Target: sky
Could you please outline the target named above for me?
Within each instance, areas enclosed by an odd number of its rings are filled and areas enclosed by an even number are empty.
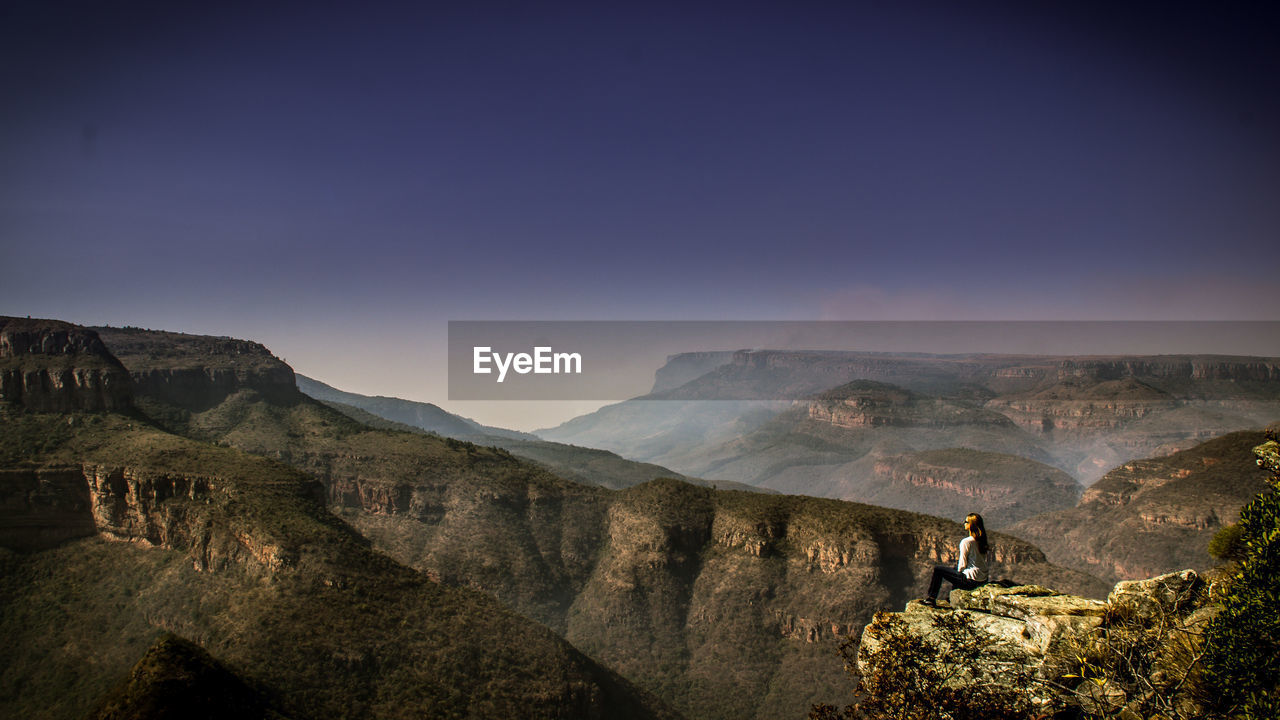
[[[0,314],[234,336],[260,341],[304,374],[346,390],[427,401],[492,424],[528,429],[556,423],[589,406],[448,401],[444,365],[449,320],[1280,320],[1274,257],[1280,228],[1280,13],[1274,3],[789,2],[785,3],[169,3],[8,0],[0,12]]]

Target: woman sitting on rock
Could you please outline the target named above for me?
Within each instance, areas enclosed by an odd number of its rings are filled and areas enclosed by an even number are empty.
[[[964,526],[969,535],[959,543],[959,559],[955,569],[940,565],[934,568],[927,597],[921,601],[926,606],[936,606],[936,600],[941,584],[944,579],[950,582],[955,589],[971,590],[987,583],[989,578],[988,571],[988,553],[989,549],[987,536],[982,518],[979,514],[973,513],[966,517]]]

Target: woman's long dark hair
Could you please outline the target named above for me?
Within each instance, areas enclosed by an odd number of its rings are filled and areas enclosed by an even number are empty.
[[[976,513],[971,513],[966,517],[966,521],[970,523],[970,529],[971,535],[976,528],[979,551],[984,555],[988,553],[989,545],[982,516]]]

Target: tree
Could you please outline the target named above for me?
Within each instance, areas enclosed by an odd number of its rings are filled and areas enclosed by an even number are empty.
[[[1280,491],[1280,446],[1273,432],[1267,431],[1268,441],[1254,449],[1259,465],[1271,471],[1273,491],[1261,494],[1242,510],[1239,525],[1244,556],[1222,595],[1222,610],[1207,629],[1206,677],[1219,700],[1219,708],[1224,716],[1247,719],[1280,717],[1280,580]]]

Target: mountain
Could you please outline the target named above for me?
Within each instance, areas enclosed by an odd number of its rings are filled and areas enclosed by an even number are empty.
[[[1189,567],[1204,571],[1215,563],[1206,550],[1210,539],[1221,526],[1236,522],[1240,508],[1259,493],[1268,489],[1265,472],[1255,464],[1251,449],[1265,441],[1262,431],[1243,431],[1226,435],[1169,455],[1128,462],[1110,472],[1085,491],[1076,507],[1030,517],[1008,528],[1008,532],[1037,543],[1053,562],[1089,573],[1110,582],[1140,578]]]
[[[264,692],[252,687],[197,645],[171,634],[163,634],[147,651],[129,673],[129,677],[109,693],[89,716],[93,720],[212,720],[229,717],[251,720],[284,720],[285,716],[273,708]]]
[[[627,460],[613,452],[542,440],[531,434],[483,425],[446,411],[435,405],[382,396],[371,397],[343,391],[299,375],[297,379],[298,388],[305,394],[325,403],[362,423],[385,429],[410,430],[416,429],[507,450],[518,457],[537,463],[563,478],[613,489],[628,487],[662,477],[676,477],[695,484],[712,485],[707,481],[682,475],[662,466]],[[722,481],[718,484],[732,489],[769,491],[733,481]]]
[[[496,437],[532,440],[538,440],[534,435],[484,425],[449,412],[433,404],[382,396],[367,396],[340,390],[300,374],[295,376],[298,389],[303,393],[322,402],[333,402],[351,406],[387,420],[446,436],[469,439],[473,437]]]
[[[217,406],[185,406],[191,389],[159,384],[139,404],[152,408],[175,432],[282,461],[318,479],[328,508],[382,551],[445,586],[478,589],[567,638],[575,646],[693,718],[772,717],[801,713],[814,701],[839,697],[844,681],[831,656],[845,631],[862,625],[879,609],[921,592],[934,562],[953,562],[961,526],[938,518],[839,501],[727,491],[664,478],[616,491],[566,480],[500,449],[425,434],[375,430],[297,392],[247,386],[232,390]],[[993,535],[999,573],[1093,595],[1106,587],[1089,576],[1049,565],[1035,547],[1009,536]],[[165,334],[130,333],[129,342],[152,349],[131,354],[126,366],[133,375],[151,375],[149,356],[194,369],[202,360],[195,351],[179,364]]]
[[[1073,506],[1082,488],[1069,475],[1050,465],[1054,460],[1038,440],[1003,415],[966,399],[944,399],[881,382],[858,380],[820,394],[785,410],[722,426],[742,432],[719,440],[685,444],[669,450],[659,458],[714,482],[732,479],[777,491],[852,500],[925,513],[954,515],[958,506],[980,509],[997,526],[1041,512]],[[618,412],[620,421],[639,412],[661,413],[665,409],[699,411],[698,404],[671,401],[624,405],[635,412]],[[711,401],[709,412],[733,412],[735,403]]]
[[[325,508],[326,489],[314,477],[277,461],[171,434],[151,422],[141,408],[161,408],[155,393],[182,398],[196,408],[249,395],[288,403],[293,373],[254,343],[157,333],[151,367],[129,369],[135,395],[124,409],[103,409],[101,389],[119,366],[93,331],[61,323],[5,319],[0,324],[0,360],[26,377],[72,378],[70,383],[4,385],[0,406],[0,630],[6,641],[6,661],[0,669],[0,714],[12,717],[83,717],[95,708],[109,716],[113,708],[144,708],[173,680],[174,662],[200,675],[181,675],[194,692],[232,689],[228,702],[261,703],[275,713],[295,718],[437,716],[480,717],[676,717],[661,702],[593,661],[546,629],[511,612],[480,592],[442,585],[384,555]],[[202,651],[157,654],[153,643],[162,632],[180,633]],[[199,429],[195,411],[170,409],[167,421]],[[206,367],[194,368],[189,358],[212,348]],[[45,413],[52,402],[80,407]],[[443,453],[463,462],[465,452]],[[143,356],[134,344],[131,362]]]
[[[1280,416],[1280,361],[1274,358],[1208,356],[1098,357],[909,354],[761,350],[734,352],[729,360],[678,387],[658,382],[651,394],[613,405],[535,434],[546,439],[596,447],[714,480],[730,479],[785,491],[864,501],[876,498],[865,489],[876,484],[876,464],[892,456],[954,447],[1018,456],[1068,472],[1084,486],[1096,481],[1106,470],[1133,459],[1173,452],[1230,432],[1260,426]],[[701,367],[695,357],[672,356],[672,378],[685,377],[690,367]],[[1023,507],[1023,516],[1053,507]],[[908,510],[928,511],[933,506],[908,504]]]

